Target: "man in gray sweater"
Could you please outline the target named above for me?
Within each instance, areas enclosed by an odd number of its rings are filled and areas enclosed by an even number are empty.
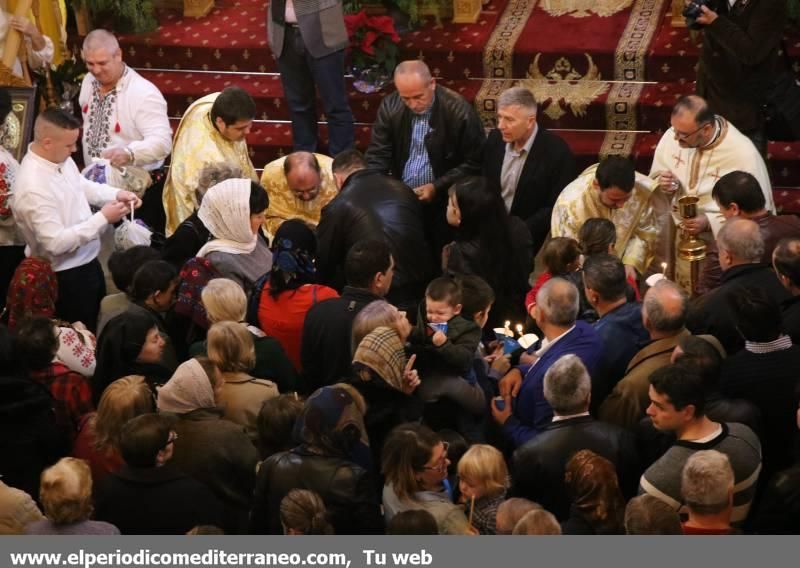
[[[648,493],[662,500],[677,510],[682,507],[681,484],[681,472],[689,457],[698,451],[714,449],[728,456],[734,473],[735,483],[733,498],[733,510],[731,519],[733,526],[741,526],[748,514],[756,489],[756,485],[761,468],[761,445],[755,433],[746,426],[738,423],[719,423],[711,421],[704,413],[705,396],[702,378],[684,365],[670,365],[654,372],[650,378],[648,415],[657,429],[673,431],[678,439],[668,450],[645,471],[640,481],[639,494]]]

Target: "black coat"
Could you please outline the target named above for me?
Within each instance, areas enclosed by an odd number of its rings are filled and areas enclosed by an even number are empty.
[[[718,115],[723,116],[743,132],[752,131],[762,123],[759,107],[764,98],[766,89],[772,82],[779,67],[779,51],[782,33],[787,21],[787,2],[783,0],[737,0],[732,8],[727,1],[715,3],[713,7],[720,15],[712,24],[704,26],[703,43],[697,73],[697,93],[705,98]]]
[[[441,247],[452,239],[452,231],[446,221],[447,190],[454,183],[468,176],[480,174],[485,133],[482,122],[473,105],[456,92],[437,85],[429,124],[431,128],[425,139],[425,144],[434,176],[433,184],[436,191],[433,202],[423,207],[427,238],[434,248],[434,256],[438,257]],[[398,93],[394,92],[386,96],[381,102],[372,130],[372,135],[366,156],[370,168],[400,179],[409,156],[412,133],[412,121],[413,113],[401,100]]]
[[[521,172],[509,214],[520,218],[526,223],[533,240],[533,252],[536,254],[549,233],[553,205],[563,189],[578,176],[578,172],[573,154],[566,141],[540,126]],[[499,130],[495,129],[489,133],[484,150],[482,170],[491,187],[499,193],[501,189],[500,180],[506,145]]]
[[[352,357],[351,336],[353,320],[367,304],[382,299],[367,290],[346,286],[341,296],[320,302],[311,307],[305,317],[302,334],[301,357],[306,387],[310,393],[323,386],[330,385],[350,376]]]
[[[777,302],[781,302],[789,297],[789,293],[782,287],[771,267],[762,263],[735,265],[723,273],[720,287],[697,299],[691,303],[686,327],[695,335],[710,334],[716,337],[726,350],[729,356],[741,350],[745,342],[737,330],[730,307],[730,297],[733,291],[742,287],[760,288]]]
[[[635,493],[640,471],[633,435],[619,427],[594,420],[591,416],[580,416],[549,424],[543,432],[516,450],[513,461],[513,495],[530,499],[540,504],[561,520],[567,519],[570,509],[570,501],[564,480],[566,464],[575,453],[583,449],[591,450],[612,462],[616,468],[621,490],[626,497],[632,497]]]
[[[383,532],[383,522],[377,497],[377,489],[368,472],[354,463],[342,458],[315,454],[301,446],[292,450],[276,454],[263,461],[258,473],[250,524],[250,534],[283,534],[279,513],[281,500],[291,489],[306,489],[319,493],[325,504],[329,518],[336,534],[379,534]]]
[[[320,282],[341,291],[345,283],[344,266],[347,253],[356,242],[365,239],[385,240],[390,249],[395,263],[393,280],[388,299],[392,302],[421,298],[434,270],[432,252],[425,238],[425,229],[421,218],[422,208],[415,194],[403,182],[372,170],[360,170],[350,175],[346,180],[339,194],[323,208],[317,230],[317,266]]]
[[[168,462],[164,467],[142,468],[132,468],[125,466],[115,473],[110,474],[98,487],[95,494],[95,519],[105,521],[117,526],[122,534],[184,534],[197,525],[211,525],[220,526],[224,523],[222,505],[208,487],[184,474]]]
[[[781,302],[781,310],[783,326],[783,331],[789,335],[792,339],[793,343],[800,344],[800,296],[792,296]]]

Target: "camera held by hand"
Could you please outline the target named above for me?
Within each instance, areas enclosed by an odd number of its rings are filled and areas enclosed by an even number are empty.
[[[715,11],[715,0],[693,0],[688,4],[686,5],[682,13],[682,14],[686,19],[687,27],[694,30],[700,29],[704,26],[695,20],[702,15],[701,6],[707,6],[710,10]]]

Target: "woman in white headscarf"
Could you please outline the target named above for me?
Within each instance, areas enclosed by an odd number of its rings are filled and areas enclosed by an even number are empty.
[[[269,204],[267,193],[260,185],[248,179],[235,178],[226,180],[209,188],[198,211],[198,216],[211,235],[211,240],[202,247],[197,255],[208,260],[222,275],[239,283],[248,295],[258,279],[272,268],[272,255],[264,238],[260,236],[259,230],[264,221],[266,210]]]
[[[180,365],[167,383],[159,389],[157,403],[159,412],[171,413],[179,416],[174,428],[180,442],[175,444],[171,462],[185,473],[206,484],[224,504],[226,533],[233,534],[243,531],[246,526],[252,493],[255,482],[255,467],[258,460],[256,449],[241,426],[222,418],[223,409],[218,407],[218,397],[223,384],[217,368],[207,358],[189,359]]]

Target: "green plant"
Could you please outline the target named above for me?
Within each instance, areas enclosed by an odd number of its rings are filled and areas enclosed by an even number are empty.
[[[395,29],[393,19],[389,16],[368,16],[362,9],[356,14],[345,15],[345,23],[350,41],[350,55],[352,65],[359,70],[373,71],[377,74],[391,75],[397,63],[398,45],[400,38]]]
[[[154,6],[152,0],[71,0],[76,7],[86,6],[96,23],[109,22],[114,30],[125,33],[143,33],[153,31],[159,26],[154,14]]]

